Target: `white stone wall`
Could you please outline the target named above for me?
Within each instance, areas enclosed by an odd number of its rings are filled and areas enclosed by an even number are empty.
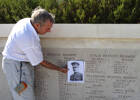
[[[41,44],[43,48],[96,48],[100,49],[104,48],[123,49],[130,49],[134,50],[136,49],[140,49],[140,25],[138,24],[55,24],[52,29],[52,32],[45,34],[47,35],[41,36],[40,35],[41,40]],[[0,100],[11,100],[11,94],[10,94],[6,79],[2,72],[1,65],[1,61],[2,57],[1,53],[6,41],[11,29],[15,25],[13,24],[0,24]]]

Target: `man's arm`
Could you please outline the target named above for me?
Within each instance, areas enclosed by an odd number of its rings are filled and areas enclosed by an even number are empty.
[[[61,71],[59,72],[67,73],[68,69],[66,68],[61,68],[47,61],[43,61],[40,63],[43,67],[48,68],[54,70]]]

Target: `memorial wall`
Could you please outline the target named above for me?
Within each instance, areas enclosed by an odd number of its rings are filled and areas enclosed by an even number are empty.
[[[136,24],[128,24],[130,25],[124,24],[55,24],[51,32],[43,36],[40,36],[43,54],[45,59],[63,68],[67,63],[67,61],[74,60],[81,60],[85,62],[84,79],[84,83],[69,83],[67,80],[67,74],[56,71],[51,70],[38,66],[35,69],[35,90],[36,100],[139,100],[140,96],[140,53],[140,25]],[[0,68],[0,97],[4,99],[1,100],[12,100],[7,83],[5,77],[2,72],[1,67]],[[0,33],[0,61],[2,57],[1,53],[6,41],[8,35],[13,25],[5,24],[0,26],[2,31]]]

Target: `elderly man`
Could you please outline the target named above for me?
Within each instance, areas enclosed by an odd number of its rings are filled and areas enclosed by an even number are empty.
[[[9,36],[6,44],[2,54],[3,54],[2,67],[5,74],[7,78],[11,93],[12,92],[13,100],[35,100],[33,85],[34,83],[34,66],[36,66],[40,64],[46,68],[52,69],[55,70],[66,73],[67,71],[67,69],[58,67],[51,63],[43,60],[43,57],[40,44],[40,40],[38,35],[41,35],[46,34],[46,33],[51,31],[52,26],[54,22],[54,20],[52,16],[46,10],[41,8],[36,8],[32,13],[31,18],[25,18],[17,22],[13,28]]]

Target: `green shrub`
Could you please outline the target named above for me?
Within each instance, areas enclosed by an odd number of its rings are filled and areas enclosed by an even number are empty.
[[[35,7],[40,6],[43,8],[44,8],[55,15],[55,19],[56,23],[139,23],[140,21],[140,0],[0,0],[0,23],[14,23],[21,19],[25,17],[30,17],[31,13],[31,12]]]

